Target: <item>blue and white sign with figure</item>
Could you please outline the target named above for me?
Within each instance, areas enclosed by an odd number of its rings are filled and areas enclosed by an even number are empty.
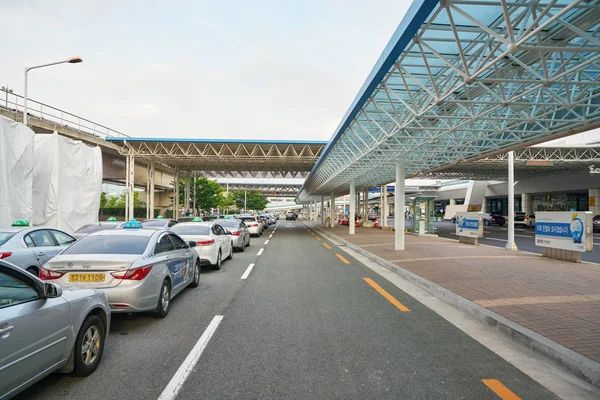
[[[593,236],[592,231],[593,225],[591,212],[586,212],[570,211],[568,212],[536,212],[535,238],[535,242],[537,246],[582,252],[593,251]]]
[[[456,235],[461,236],[476,238],[482,237],[483,235],[482,212],[458,212],[456,215]]]

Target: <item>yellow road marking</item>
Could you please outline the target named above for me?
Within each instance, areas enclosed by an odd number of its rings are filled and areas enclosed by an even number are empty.
[[[350,262],[341,255],[336,253],[335,255],[343,262],[346,264],[350,264]]]
[[[309,232],[312,233],[310,234],[314,236],[315,234],[313,232]]]
[[[366,282],[384,297],[399,309],[404,312],[409,312],[410,310],[405,306],[397,300],[386,291],[382,288],[379,285],[369,278],[363,278]]]
[[[331,246],[329,244],[325,243],[322,244],[328,249],[331,249]]]
[[[321,241],[321,238],[317,237],[315,238],[320,241]]]
[[[482,382],[487,386],[501,398],[504,400],[521,400],[521,398],[516,395],[499,381],[495,379],[483,379]]]

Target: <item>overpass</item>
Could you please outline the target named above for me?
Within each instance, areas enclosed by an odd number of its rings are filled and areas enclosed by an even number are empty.
[[[219,181],[219,184],[225,189],[229,191],[257,191],[266,196],[289,197],[296,197],[302,186],[302,184],[295,184],[273,183],[266,182],[262,183],[227,182]]]

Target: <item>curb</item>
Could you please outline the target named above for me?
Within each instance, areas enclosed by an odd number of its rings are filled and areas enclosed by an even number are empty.
[[[535,353],[545,357],[553,363],[566,370],[577,377],[600,389],[600,364],[531,330],[471,301],[420,276],[363,249],[358,246],[319,227],[308,226],[327,238],[341,242],[347,247],[355,251],[406,279],[413,284],[442,300],[471,315],[516,342],[526,346]]]

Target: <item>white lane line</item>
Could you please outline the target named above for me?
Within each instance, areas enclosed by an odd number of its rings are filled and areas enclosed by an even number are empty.
[[[273,237],[273,234],[272,234],[268,237],[271,238]]]
[[[264,243],[264,245],[267,245],[269,242],[268,238]]]
[[[247,278],[255,265],[254,263],[249,264],[249,265],[244,273],[241,278],[243,280],[247,279]]]
[[[490,240],[503,241],[508,241],[505,239],[494,238],[488,237],[483,237],[485,238],[481,238],[484,239]]]
[[[182,388],[185,382],[193,370],[203,352],[212,336],[223,319],[223,315],[215,315],[209,325],[203,333],[170,381],[157,400],[171,400],[175,399]]]
[[[259,256],[263,253],[264,249],[265,248],[262,248],[258,251],[257,256]]]

